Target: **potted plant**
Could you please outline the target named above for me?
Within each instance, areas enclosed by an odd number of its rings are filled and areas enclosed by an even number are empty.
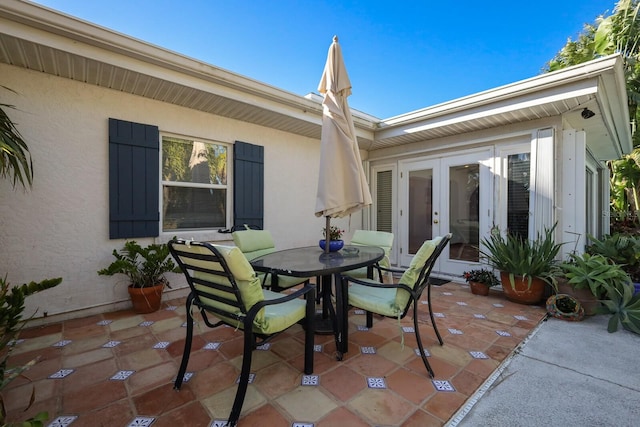
[[[591,244],[586,249],[588,253],[602,255],[621,267],[630,277],[635,289],[635,294],[640,294],[640,237],[626,233],[615,233],[612,235],[606,235],[599,239],[589,236]]]
[[[571,295],[558,293],[560,294],[553,295],[548,298],[546,302],[546,308],[548,313],[552,316],[559,319],[573,321],[578,321],[583,320],[585,314],[585,310],[578,300]]]
[[[508,232],[504,237],[498,228],[494,228],[488,238],[483,238],[480,252],[487,260],[491,266],[500,271],[501,282],[506,298],[514,302],[526,304],[537,304],[542,300],[546,284],[554,286],[554,275],[557,269],[556,257],[562,245],[555,242],[554,235],[555,226],[545,229],[543,233],[539,233],[533,240]]]
[[[487,296],[491,287],[501,284],[495,274],[491,271],[483,268],[484,269],[465,271],[462,276],[469,285],[472,294]]]
[[[605,297],[608,283],[625,283],[630,281],[629,277],[620,265],[613,263],[603,255],[598,254],[594,255],[584,253],[580,255],[571,254],[569,259],[559,264],[560,273],[557,279],[557,293],[572,295],[583,305],[586,316],[595,314],[600,304],[599,300]]]
[[[138,313],[148,313],[156,311],[160,308],[162,293],[165,285],[170,288],[169,283],[164,274],[168,272],[180,273],[181,271],[170,256],[168,244],[151,244],[145,247],[140,246],[136,241],[127,241],[122,250],[118,251],[114,249],[112,254],[116,259],[106,268],[99,270],[97,274],[111,276],[117,274],[124,274],[130,281],[128,289],[132,302],[134,311]]]
[[[334,252],[340,250],[344,245],[342,238],[344,231],[338,227],[334,226],[330,226],[329,231],[329,248],[330,252]],[[319,246],[324,250],[326,246],[327,231],[326,228],[323,228],[323,236],[326,238],[319,241]]]

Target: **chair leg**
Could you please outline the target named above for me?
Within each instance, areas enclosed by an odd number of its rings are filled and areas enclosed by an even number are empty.
[[[373,313],[368,311],[366,313],[366,327],[370,329],[373,325]]]
[[[193,318],[191,312],[192,303],[194,298],[193,294],[190,293],[186,301],[187,313],[187,327],[185,343],[181,363],[176,379],[174,383],[174,389],[178,391],[181,387],[189,360],[192,343],[193,329]]]
[[[236,426],[238,422],[244,400],[246,395],[250,373],[252,354],[255,343],[255,338],[250,325],[245,325],[244,336],[244,343],[243,358],[238,387],[230,415],[226,426],[232,427]]]
[[[306,375],[311,375],[313,372],[314,354],[315,308],[315,296],[313,290],[311,293],[306,295],[306,316],[305,321],[306,325],[305,336],[305,352],[304,371]]]
[[[419,331],[417,307],[417,301],[414,300],[414,311],[413,315],[414,325],[414,330],[420,354],[424,364],[431,378],[434,378],[434,372],[429,363],[425,354],[424,348],[421,339]]]
[[[433,327],[439,342],[442,347],[443,344],[443,340],[438,330],[433,313],[432,309],[431,300],[431,283],[427,284],[427,296],[428,308],[431,321]],[[417,312],[417,311],[414,310],[414,318]],[[417,309],[417,305],[415,308]]]

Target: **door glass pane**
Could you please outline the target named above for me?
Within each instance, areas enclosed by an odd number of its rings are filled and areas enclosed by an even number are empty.
[[[452,166],[449,171],[450,183],[449,196],[449,219],[450,229],[453,235],[450,245],[450,259],[478,262],[479,258],[479,165],[473,164]]]
[[[392,173],[391,169],[386,171],[377,172],[377,183],[376,203],[377,207],[376,214],[376,230],[392,233]]]
[[[508,156],[508,172],[507,205],[507,227],[509,232],[522,238],[528,238],[529,219],[530,173],[530,157],[529,153],[522,153]]]
[[[409,205],[408,220],[409,254],[415,254],[424,242],[425,240],[432,239],[432,210],[433,202],[432,198],[433,180],[433,172],[430,168],[426,170],[412,171],[409,174]]]

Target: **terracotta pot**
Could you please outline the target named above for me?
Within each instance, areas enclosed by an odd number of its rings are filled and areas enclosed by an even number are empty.
[[[485,296],[489,295],[489,287],[482,283],[471,281],[470,280],[469,284],[472,294]]]
[[[558,294],[566,294],[572,296],[580,303],[584,310],[584,314],[588,316],[597,314],[595,313],[600,304],[598,300],[589,289],[576,289],[571,286],[565,278],[557,278],[557,288]]]
[[[152,287],[137,288],[128,287],[129,294],[133,305],[134,312],[141,314],[150,313],[159,310],[161,303],[161,299],[164,286],[163,283]]]
[[[546,285],[545,281],[536,277],[531,278],[531,284],[529,287],[529,281],[530,277],[514,276],[514,286],[512,286],[509,277],[509,273],[501,272],[500,275],[503,290],[507,299],[513,302],[530,305],[539,303],[543,298]]]

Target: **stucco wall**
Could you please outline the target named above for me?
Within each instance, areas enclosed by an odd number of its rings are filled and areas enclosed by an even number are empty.
[[[34,185],[30,191],[13,190],[9,179],[0,180],[0,246],[3,254],[0,258],[0,274],[7,274],[10,282],[15,284],[52,277],[63,277],[63,283],[56,288],[30,297],[27,301],[26,315],[38,309],[37,316],[67,313],[63,317],[72,317],[98,310],[103,311],[129,306],[125,278],[97,276],[96,271],[112,262],[111,250],[122,247],[124,240],[108,240],[108,117],[160,126],[162,132],[231,143],[237,140],[265,146],[265,228],[271,230],[278,247],[282,249],[317,244],[325,220],[314,216],[319,154],[319,141],[151,100],[56,77],[0,64],[1,84],[17,92],[1,91],[0,102],[15,105],[17,109],[7,111],[28,144],[34,164]],[[350,218],[333,221],[350,232],[361,226],[361,215]],[[188,232],[184,237],[212,240],[227,240],[230,236],[212,232],[197,234]],[[180,276],[172,275],[173,295],[184,293],[184,282]],[[159,236],[159,241],[166,241],[176,232]],[[138,239],[148,244],[152,239]]]

